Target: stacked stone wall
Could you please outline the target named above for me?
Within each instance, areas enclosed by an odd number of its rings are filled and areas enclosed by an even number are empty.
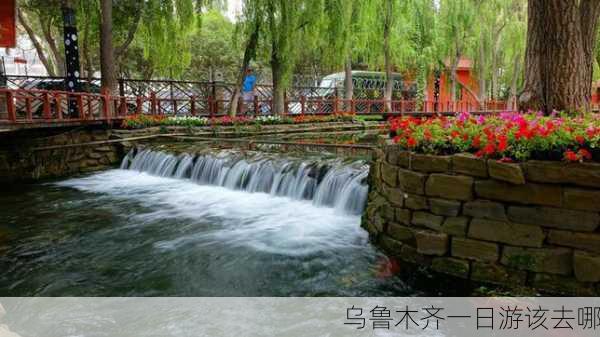
[[[406,262],[426,267],[431,270],[478,282],[518,287],[525,286],[556,293],[579,295],[599,294],[600,287],[600,165],[534,161],[522,163],[508,163],[478,158],[469,154],[437,156],[405,152],[393,145],[386,145],[376,154],[370,175],[371,190],[366,211],[363,217],[363,227],[368,230],[373,240],[390,255]]]

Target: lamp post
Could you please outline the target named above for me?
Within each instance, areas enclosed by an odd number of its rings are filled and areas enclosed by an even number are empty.
[[[76,92],[80,91],[80,85],[79,81],[80,73],[80,67],[78,45],[78,38],[75,11],[73,7],[72,2],[68,0],[64,0],[62,5],[63,23],[63,29],[66,70],[65,79],[65,90],[69,92]],[[69,117],[78,117],[79,113],[76,100],[74,99],[69,99]]]

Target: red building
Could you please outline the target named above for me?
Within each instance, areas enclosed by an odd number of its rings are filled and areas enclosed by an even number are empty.
[[[452,96],[451,79],[447,71],[442,71],[439,80],[439,96],[437,100],[438,104],[438,111],[471,111],[479,109],[478,99],[475,95],[479,95],[479,88],[477,79],[472,72],[473,68],[472,61],[462,57],[459,61],[457,69],[457,101],[453,102]],[[436,79],[435,75],[431,75],[428,81],[426,93],[427,111],[434,111]]]

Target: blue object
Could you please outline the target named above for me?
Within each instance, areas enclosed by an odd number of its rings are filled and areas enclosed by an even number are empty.
[[[243,92],[249,92],[254,90],[254,88],[256,81],[256,76],[252,74],[250,74],[246,76],[243,83]]]

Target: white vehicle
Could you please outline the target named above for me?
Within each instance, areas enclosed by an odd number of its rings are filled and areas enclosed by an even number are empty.
[[[314,105],[318,104],[318,110],[327,112],[333,110],[332,104],[331,100],[335,97],[343,99],[344,95],[344,89],[345,73],[341,72],[328,75],[323,78],[317,88],[309,92],[305,97],[307,101],[305,108],[305,112],[311,112],[315,109]],[[368,100],[381,99],[383,91],[386,85],[386,78],[385,73],[381,72],[365,71],[352,71],[352,80],[354,88],[354,96],[358,99],[364,99]],[[400,97],[406,91],[402,79],[402,75],[398,73],[393,73],[393,90]],[[294,102],[289,105],[289,113],[294,114],[299,114],[302,110],[301,102]],[[314,103],[322,100],[329,100],[328,102],[322,103]]]

